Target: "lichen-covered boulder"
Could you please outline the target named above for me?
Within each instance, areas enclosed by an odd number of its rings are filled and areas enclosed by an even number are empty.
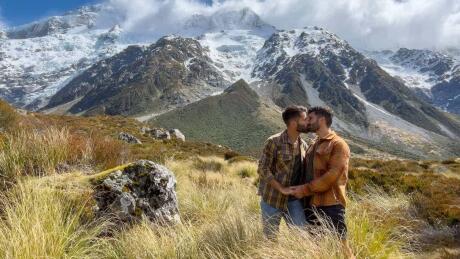
[[[142,144],[142,143],[139,139],[132,135],[124,132],[120,132],[118,138],[121,140],[130,144]]]
[[[120,169],[108,173],[97,181],[94,196],[97,204],[96,213],[101,215],[112,214],[122,221],[129,222],[140,219],[144,216],[148,217],[152,221],[164,223],[175,223],[180,221],[177,198],[175,190],[176,182],[174,175],[166,167],[147,160],[140,160]]]

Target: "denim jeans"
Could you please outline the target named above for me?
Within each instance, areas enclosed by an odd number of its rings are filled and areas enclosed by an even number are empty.
[[[274,238],[278,232],[280,223],[283,217],[289,227],[295,226],[296,227],[303,227],[306,225],[306,221],[303,204],[301,200],[293,200],[288,202],[287,211],[273,207],[262,200],[261,200],[260,204],[262,215],[262,222],[264,235],[268,238]]]

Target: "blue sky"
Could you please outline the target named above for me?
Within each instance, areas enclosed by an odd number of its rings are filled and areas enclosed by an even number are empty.
[[[3,22],[10,26],[15,26],[34,21],[38,19],[52,15],[59,15],[66,11],[75,9],[83,5],[101,2],[101,0],[0,0],[0,16]],[[200,1],[210,3],[212,0],[202,0]]]
[[[0,8],[1,12],[0,14],[4,22],[11,26],[20,25],[26,23],[51,15],[56,15],[66,11],[74,9],[84,4],[100,2],[96,0],[0,0]]]

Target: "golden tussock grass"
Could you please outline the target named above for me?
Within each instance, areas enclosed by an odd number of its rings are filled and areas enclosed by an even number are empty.
[[[101,220],[90,222],[82,222],[82,216],[87,200],[82,196],[78,199],[69,199],[69,196],[63,194],[61,190],[48,184],[42,184],[36,181],[21,181],[11,190],[1,198],[2,210],[2,220],[0,220],[0,258],[19,258],[23,259],[36,258],[100,258],[104,253],[107,241],[98,237],[107,224]]]
[[[194,144],[148,140],[145,145],[128,146],[110,136],[92,133],[80,134],[73,129],[52,126],[4,134],[1,139],[0,162],[0,171],[3,181],[10,183],[1,195],[0,226],[0,258],[344,258],[339,239],[328,226],[311,228],[307,231],[287,228],[284,224],[276,241],[265,240],[262,234],[260,218],[259,198],[256,194],[257,172],[257,162],[236,155],[228,160],[218,156],[193,156],[189,155],[209,153],[217,148],[211,145],[204,147]],[[427,220],[451,215],[436,211],[439,206],[436,201],[444,202],[458,191],[455,186],[446,190],[442,189],[456,179],[442,178],[426,173],[431,164],[408,161],[402,163],[378,161],[355,161],[350,176],[350,188],[355,194],[351,195],[347,210],[348,238],[353,251],[358,258],[395,258],[416,257],[422,247],[418,242],[421,229],[427,228]],[[144,220],[140,223],[115,230],[112,237],[103,236],[111,227],[106,219],[94,218],[92,214],[92,185],[111,171],[94,174],[90,172],[57,172],[59,165],[87,165],[98,171],[138,159],[156,158],[164,163],[177,177],[177,192],[182,223],[174,226],[160,225]],[[170,150],[182,150],[185,144],[188,151],[173,156]],[[450,168],[456,168],[457,161],[441,163]],[[77,119],[69,118],[70,123],[78,124]],[[381,188],[368,187],[368,183],[381,186]],[[421,179],[413,173],[419,173],[425,177]],[[419,214],[425,207],[427,215]],[[412,195],[412,191],[417,191],[421,196]],[[403,175],[416,165],[410,174]]]

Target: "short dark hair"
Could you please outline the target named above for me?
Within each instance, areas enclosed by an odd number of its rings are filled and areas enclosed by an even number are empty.
[[[287,126],[289,122],[289,121],[294,118],[300,117],[302,112],[307,112],[307,111],[306,107],[294,105],[296,106],[290,106],[286,108],[285,109],[282,114],[283,121],[284,121]]]
[[[320,117],[324,117],[326,121],[327,126],[330,127],[332,124],[333,113],[331,109],[327,107],[323,107],[317,106],[316,107],[312,107],[308,109],[308,114],[313,113],[318,116]]]

